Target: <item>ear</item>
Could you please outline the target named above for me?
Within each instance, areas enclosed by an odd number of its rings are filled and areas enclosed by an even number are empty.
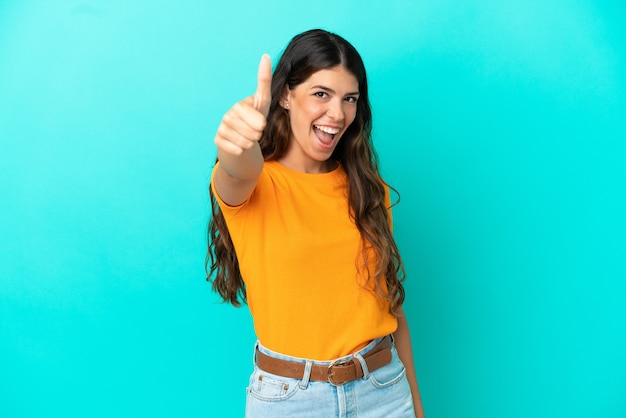
[[[288,110],[289,110],[290,106],[290,100],[291,96],[289,87],[286,84],[285,86],[279,100],[279,104],[283,109]]]

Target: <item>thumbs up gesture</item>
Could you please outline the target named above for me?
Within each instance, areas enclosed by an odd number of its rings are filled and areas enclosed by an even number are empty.
[[[224,153],[233,156],[240,156],[257,145],[265,128],[271,100],[271,84],[272,76],[270,59],[268,55],[263,55],[259,64],[257,89],[254,95],[246,98],[234,105],[223,117],[214,140],[218,148],[219,157],[221,160]]]

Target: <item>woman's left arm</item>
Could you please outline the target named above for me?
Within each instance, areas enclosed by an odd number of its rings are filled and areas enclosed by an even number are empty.
[[[398,318],[398,328],[393,335],[398,354],[405,367],[412,394],[415,412],[417,418],[424,418],[424,413],[419,391],[414,365],[411,340],[407,319],[402,309]]]

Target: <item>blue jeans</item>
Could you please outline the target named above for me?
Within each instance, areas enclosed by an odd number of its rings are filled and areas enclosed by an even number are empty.
[[[316,364],[326,366],[330,365],[333,361],[321,362],[292,357],[273,352],[257,343],[259,351],[273,357],[302,363],[306,365],[304,375],[299,379],[287,378],[271,374],[259,369],[255,364],[247,391],[246,418],[276,418],[291,417],[348,418],[352,417],[365,418],[415,418],[411,393],[404,366],[399,359],[396,348],[392,346],[392,359],[390,363],[372,372],[364,370],[365,374],[363,378],[348,382],[339,386],[334,386],[329,382],[309,381],[310,365]],[[348,360],[356,357],[363,364],[362,357],[381,340],[377,339],[358,352],[334,361]]]

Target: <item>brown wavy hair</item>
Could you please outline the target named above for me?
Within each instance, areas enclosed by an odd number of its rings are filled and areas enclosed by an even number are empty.
[[[265,161],[277,160],[284,156],[289,145],[291,131],[288,112],[279,105],[279,100],[286,86],[293,89],[319,70],[342,66],[356,77],[359,85],[359,95],[355,119],[343,135],[330,158],[339,162],[347,173],[350,214],[360,232],[363,243],[362,263],[370,281],[374,281],[376,292],[382,300],[388,300],[392,314],[398,315],[406,294],[402,284],[405,274],[400,254],[389,225],[389,218],[385,200],[385,184],[379,173],[378,160],[371,140],[372,118],[365,67],[359,54],[351,44],[338,35],[319,29],[314,29],[295,36],[285,49],[273,73],[271,89],[272,97],[266,126],[259,143]],[[212,215],[207,231],[208,249],[205,261],[205,270],[214,290],[226,301],[238,307],[247,301],[245,285],[240,273],[238,260],[223,215],[210,188]],[[373,267],[367,253],[373,251],[375,263]]]

